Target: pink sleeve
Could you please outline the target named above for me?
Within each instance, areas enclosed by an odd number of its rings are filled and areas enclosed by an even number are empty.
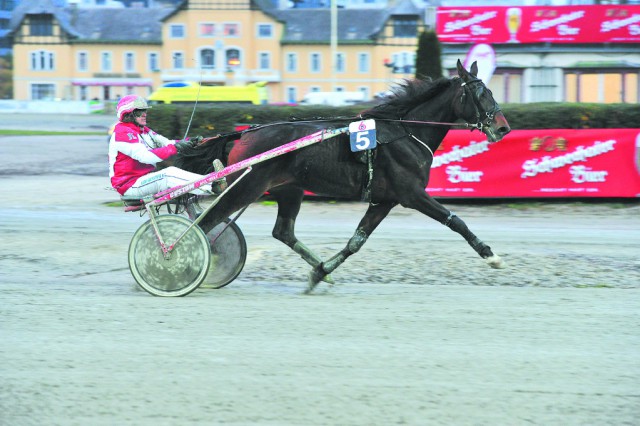
[[[171,144],[166,146],[158,148],[152,149],[151,152],[152,152],[156,155],[163,160],[165,160],[174,155],[178,152],[174,144]]]

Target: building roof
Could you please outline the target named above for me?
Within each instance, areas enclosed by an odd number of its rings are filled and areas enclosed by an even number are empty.
[[[391,15],[420,15],[424,11],[418,7],[412,0],[400,0],[396,6],[391,10]]]
[[[273,11],[274,16],[285,23],[285,32],[282,39],[282,43],[298,44],[323,42],[329,43],[331,35],[331,11],[327,9],[290,9]],[[389,12],[381,9],[338,9],[337,36],[341,44],[371,42],[382,29],[389,16]]]
[[[60,23],[63,30],[77,41],[88,43],[122,43],[126,42],[145,43],[162,43],[162,25],[164,20],[188,6],[188,0],[183,1],[174,8],[78,8],[57,6],[60,2],[53,0],[32,0],[20,4],[13,12],[10,28],[12,33],[20,26],[27,14],[52,14]],[[262,0],[253,0],[252,5],[277,20],[285,24],[285,32],[282,39],[283,44],[329,43],[331,35],[331,9],[279,9],[268,7],[269,2]],[[371,43],[382,30],[387,20],[393,15],[420,15],[421,11],[411,0],[401,0],[392,10],[378,9],[338,9],[338,21],[337,36],[341,44],[354,44]]]
[[[12,33],[21,25],[26,15],[39,14],[52,14],[60,24],[63,30],[73,38],[79,41],[88,42],[115,42],[162,43],[162,28],[161,19],[173,10],[162,8],[88,8],[58,7],[53,0],[33,0],[28,2],[22,2],[13,12],[10,28]]]

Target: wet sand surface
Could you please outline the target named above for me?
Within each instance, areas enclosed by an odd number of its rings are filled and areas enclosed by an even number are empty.
[[[249,251],[245,268],[236,281],[221,290],[199,289],[185,298],[156,298],[138,289],[127,267],[127,250],[132,234],[147,219],[108,204],[119,198],[107,188],[105,136],[11,137],[0,137],[2,208],[0,212],[0,238],[4,247],[0,255],[0,425],[127,425],[224,424],[249,425],[518,425],[523,424],[610,425],[635,424],[640,416],[640,209],[639,203],[555,203],[447,204],[510,265],[506,270],[491,270],[458,235],[416,212],[397,207],[360,251],[333,274],[336,286],[320,285],[315,295],[303,295],[309,268],[300,258],[270,236],[277,208],[269,202],[254,203],[237,222],[245,234]],[[297,236],[325,258],[342,249],[367,207],[362,203],[306,201],[298,221]]]

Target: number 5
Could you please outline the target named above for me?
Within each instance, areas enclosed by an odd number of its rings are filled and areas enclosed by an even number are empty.
[[[355,147],[356,146],[359,150],[363,150],[367,149],[370,145],[370,140],[368,136],[369,132],[358,132],[357,134]]]

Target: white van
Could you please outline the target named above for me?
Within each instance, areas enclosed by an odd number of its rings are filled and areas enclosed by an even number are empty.
[[[358,91],[351,92],[341,91],[336,91],[332,92],[311,92],[304,96],[304,97],[300,103],[302,105],[319,105],[338,106],[353,105],[366,100],[364,92]]]

